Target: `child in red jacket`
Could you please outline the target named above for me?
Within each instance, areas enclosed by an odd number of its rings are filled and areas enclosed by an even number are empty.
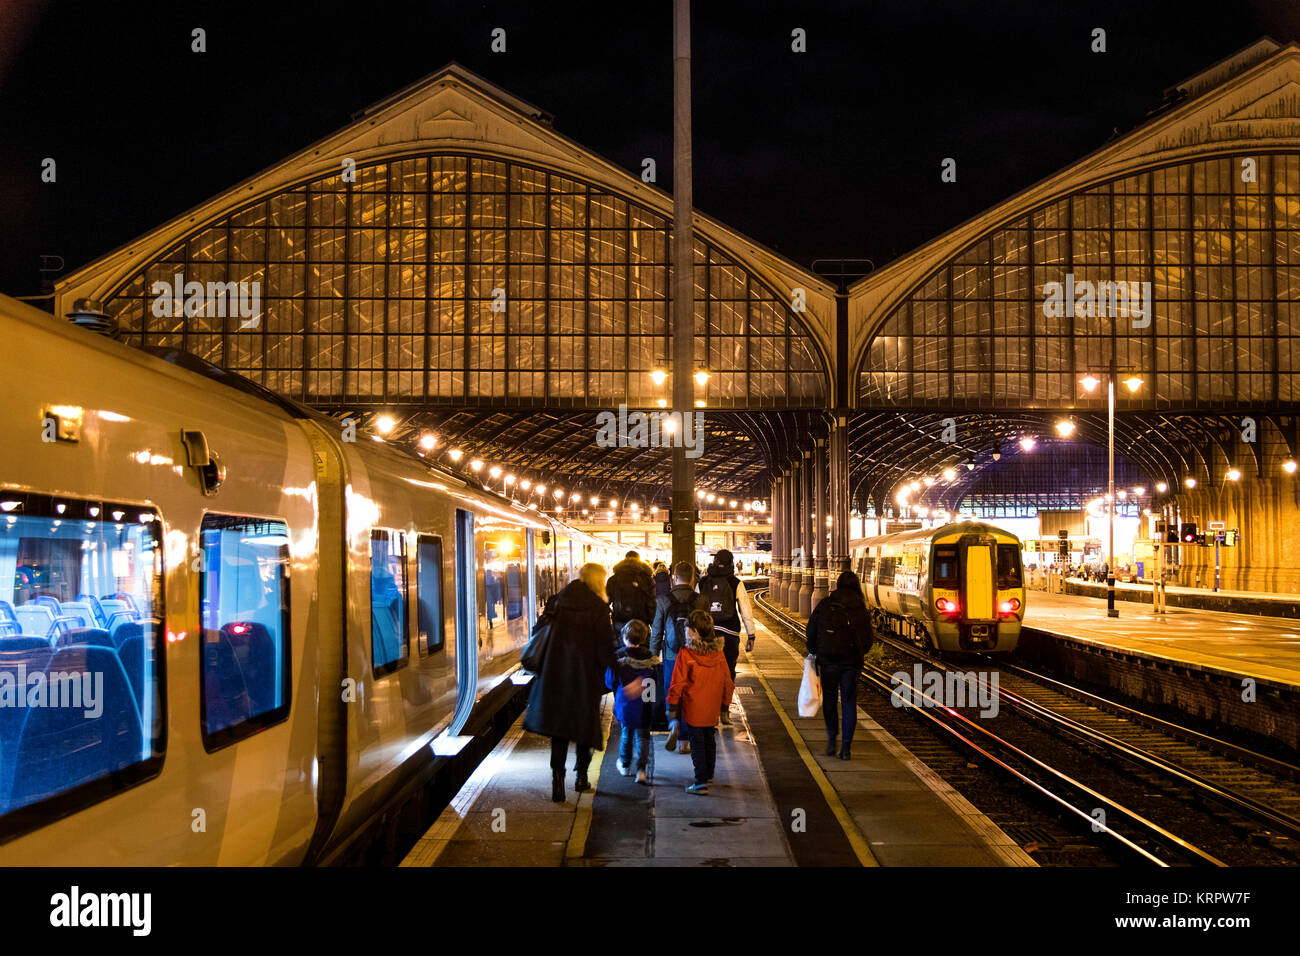
[[[735,687],[723,652],[724,639],[715,633],[712,617],[707,611],[694,610],[687,619],[686,645],[678,654],[668,695],[669,718],[683,721],[692,749],[694,783],[686,788],[689,793],[708,794],[708,783],[714,775],[716,758],[715,726],[723,709],[730,706]]]

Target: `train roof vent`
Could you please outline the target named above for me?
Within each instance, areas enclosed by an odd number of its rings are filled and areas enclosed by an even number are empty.
[[[117,320],[105,312],[99,299],[82,298],[75,300],[72,311],[66,316],[71,323],[82,328],[117,340],[120,336]]]

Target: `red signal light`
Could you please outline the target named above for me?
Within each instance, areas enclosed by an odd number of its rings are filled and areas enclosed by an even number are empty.
[[[236,634],[241,635],[247,633],[250,629],[250,625],[243,623],[232,624],[230,629],[232,634]]]

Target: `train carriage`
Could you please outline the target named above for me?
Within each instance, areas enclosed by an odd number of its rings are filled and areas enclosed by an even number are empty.
[[[458,740],[462,731],[511,692],[520,651],[543,604],[591,559],[611,565],[618,548],[376,441],[346,442],[337,423],[181,352],[149,355],[0,296],[0,333],[7,362],[0,393],[7,414],[0,421],[0,863],[55,865],[137,864],[254,865],[332,861],[344,858]]]
[[[865,599],[878,625],[935,652],[1013,652],[1018,642],[1026,598],[1019,538],[1004,529],[978,522],[965,522],[851,541],[851,563],[862,583]]]

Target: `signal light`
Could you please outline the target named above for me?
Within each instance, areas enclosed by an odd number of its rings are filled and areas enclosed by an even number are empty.
[[[1184,523],[1181,527],[1180,533],[1182,542],[1190,544],[1197,543],[1198,533],[1196,524],[1192,523]]]

